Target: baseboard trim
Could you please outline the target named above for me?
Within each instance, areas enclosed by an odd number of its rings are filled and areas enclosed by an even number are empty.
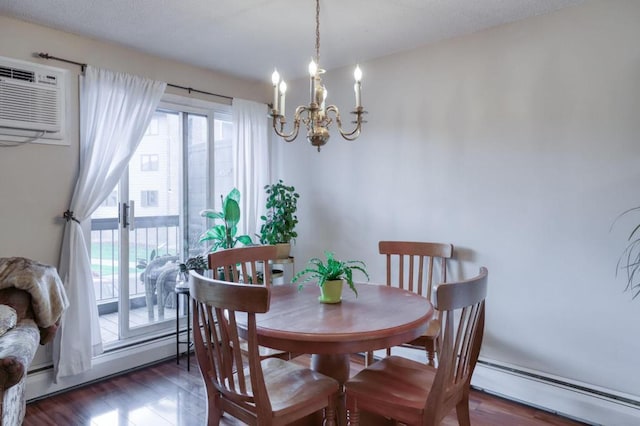
[[[49,366],[29,372],[27,376],[26,389],[26,401],[30,402],[39,399],[112,376],[143,367],[176,356],[175,334],[169,336],[108,352],[94,358],[91,370],[78,375],[60,379],[57,383],[53,383],[53,367]]]
[[[634,426],[640,424],[640,400],[636,397],[619,393],[608,389],[597,389],[590,385],[485,359],[479,359],[472,380],[472,386],[480,390],[560,415],[593,425],[603,425]]]

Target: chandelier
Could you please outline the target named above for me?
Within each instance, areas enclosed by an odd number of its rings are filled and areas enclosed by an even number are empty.
[[[366,114],[361,104],[361,81],[362,73],[358,65],[354,72],[355,109],[350,113],[355,115],[355,120],[351,122],[356,125],[353,131],[347,132],[343,130],[339,110],[335,105],[326,106],[327,91],[322,82],[321,75],[326,71],[319,68],[320,34],[319,30],[320,24],[319,19],[320,9],[319,0],[316,0],[316,11],[315,58],[311,60],[308,68],[310,76],[310,102],[308,106],[300,105],[295,110],[293,120],[293,128],[289,133],[285,133],[285,125],[287,121],[285,115],[285,95],[287,87],[285,81],[280,79],[279,73],[275,70],[272,75],[274,97],[271,111],[272,123],[275,133],[287,142],[291,142],[297,138],[301,122],[307,127],[307,140],[320,151],[321,147],[326,144],[329,138],[329,128],[335,119],[330,118],[330,113],[334,115],[338,130],[343,138],[351,141],[356,139],[361,131],[362,123],[367,122],[362,119],[363,114]]]

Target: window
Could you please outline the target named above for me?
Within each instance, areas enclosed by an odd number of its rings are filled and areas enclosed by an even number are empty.
[[[157,113],[151,120],[147,129],[145,133],[145,136],[149,136],[158,135],[160,131],[159,127],[159,123],[158,116]]]
[[[165,96],[138,147],[117,189],[104,204],[127,203],[133,215],[130,227],[124,227],[118,219],[122,211],[118,211],[117,204],[112,207],[102,205],[92,215],[92,270],[94,274],[94,287],[100,315],[103,344],[112,348],[149,334],[175,330],[175,318],[178,314],[181,323],[185,323],[184,313],[170,308],[168,304],[173,298],[162,299],[148,294],[147,284],[143,274],[150,260],[164,256],[186,259],[206,251],[206,246],[199,242],[199,237],[211,224],[198,213],[205,208],[221,209],[219,195],[228,193],[232,185],[233,170],[230,129],[232,125],[228,107],[169,95]],[[219,166],[223,176],[216,172]]]
[[[159,171],[159,154],[140,154],[141,162],[141,171]]]
[[[101,205],[103,207],[116,207],[118,204],[118,195],[117,188],[116,190],[112,191],[110,195],[105,199]]]
[[[144,207],[158,207],[158,191],[154,190],[144,190],[142,191],[141,192],[141,206]]]

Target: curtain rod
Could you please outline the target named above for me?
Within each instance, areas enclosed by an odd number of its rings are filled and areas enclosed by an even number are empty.
[[[214,93],[193,88],[184,86],[167,83],[167,86],[184,90],[188,91],[189,94],[193,92],[222,98],[230,100],[233,100],[233,97],[228,96]],[[46,53],[41,52],[37,54],[38,57],[49,60],[54,60],[71,64],[81,67],[81,71],[84,72],[87,65],[86,63],[82,63],[58,57],[50,55]]]

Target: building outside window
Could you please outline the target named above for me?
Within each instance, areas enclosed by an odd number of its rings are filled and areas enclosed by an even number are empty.
[[[140,154],[141,164],[141,171],[159,171],[159,155],[155,154]]]
[[[103,207],[117,207],[118,203],[118,193],[117,189],[113,190],[110,195],[105,199],[101,205]]]
[[[152,190],[142,190],[141,193],[141,206],[144,207],[158,207],[158,191]]]

